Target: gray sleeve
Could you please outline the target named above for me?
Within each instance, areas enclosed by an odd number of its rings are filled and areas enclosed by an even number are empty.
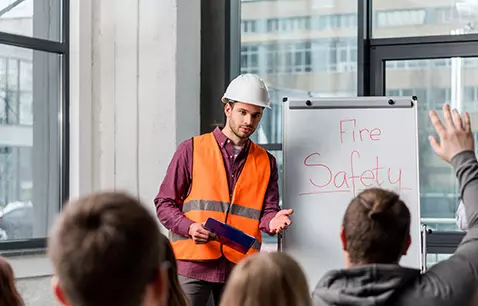
[[[470,151],[458,153],[452,160],[451,164],[455,168],[460,188],[461,197],[465,207],[466,217],[468,221],[469,229],[466,235],[453,255],[448,259],[440,262],[429,269],[421,278],[420,292],[416,292],[423,297],[421,298],[436,300],[447,303],[447,305],[467,305],[478,284],[478,164],[474,152]]]
[[[460,193],[465,209],[468,228],[478,227],[478,165],[474,151],[466,151],[458,154],[452,159],[451,164],[455,168],[460,188]]]

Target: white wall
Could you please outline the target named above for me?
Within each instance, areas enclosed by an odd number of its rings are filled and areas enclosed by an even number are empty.
[[[71,131],[78,137],[72,139],[72,155],[81,159],[71,161],[80,174],[80,178],[73,177],[71,194],[76,195],[107,188],[116,189],[125,189],[151,204],[171,157],[180,141],[199,133],[200,19],[200,1],[174,0],[140,0],[118,1],[114,0],[94,1],[89,0],[81,5],[92,17],[91,31],[79,35],[85,41],[85,45],[92,44],[92,54],[83,54],[80,43],[79,60],[72,59],[80,72],[71,78],[72,108],[77,109],[70,119],[80,127],[79,131]],[[84,79],[91,79],[92,83],[82,84]]]
[[[199,133],[200,35],[200,1],[176,0],[71,0],[70,129],[71,197],[105,189],[126,190],[142,199],[149,208],[154,211],[153,199],[157,192],[172,155],[180,142]],[[44,256],[11,258],[18,279],[21,291],[25,293],[28,305],[54,305],[51,295],[41,293],[48,289],[51,267]]]

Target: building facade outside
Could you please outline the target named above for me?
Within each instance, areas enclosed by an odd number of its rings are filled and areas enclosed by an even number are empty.
[[[61,98],[61,73],[60,56],[54,53],[0,44],[0,241],[37,238],[45,238],[49,224],[59,209],[59,148],[60,144],[58,114]],[[61,0],[34,1],[30,0],[17,1],[9,0],[0,0],[0,32],[57,42],[61,41]],[[58,173],[49,173],[50,169]]]
[[[261,144],[280,144],[282,140],[282,113],[281,106],[283,97],[346,97],[357,96],[357,32],[358,20],[357,0],[241,0],[241,73],[255,73],[264,78],[271,92],[272,110],[267,112],[253,140]],[[386,61],[386,96],[418,96],[419,119],[420,196],[422,221],[435,230],[458,231],[454,220],[458,199],[457,182],[452,168],[434,156],[427,138],[433,131],[428,119],[428,109],[441,110],[443,103],[448,103],[462,111],[469,111],[474,119],[473,131],[478,131],[478,58],[446,58],[422,60]],[[381,38],[444,35],[460,35],[478,32],[478,5],[476,1],[424,0],[399,1],[385,0],[373,0],[373,38]],[[281,170],[282,159],[280,150],[274,152]],[[442,258],[437,255],[432,262]]]

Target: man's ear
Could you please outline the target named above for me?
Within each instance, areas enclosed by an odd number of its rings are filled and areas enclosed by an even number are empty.
[[[343,227],[341,227],[340,234],[340,238],[342,243],[342,247],[344,251],[347,251],[346,244],[346,237],[345,232]]]
[[[59,280],[57,276],[53,276],[51,282],[52,289],[54,294],[62,306],[69,306],[69,304],[63,291],[60,285]]]
[[[228,100],[226,98],[222,98],[222,102],[224,103],[224,112],[227,118],[228,117],[231,115],[232,111],[232,107]]]
[[[409,235],[406,242],[402,255],[407,255],[407,252],[411,244],[411,236]]]

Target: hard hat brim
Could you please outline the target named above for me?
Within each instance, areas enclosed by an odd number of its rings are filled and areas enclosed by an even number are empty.
[[[235,99],[224,96],[223,97],[221,101],[224,104],[226,104],[228,99],[229,100],[235,102],[247,104],[253,105],[266,108],[268,109],[272,109],[270,105],[271,104],[265,105],[263,104],[265,103],[257,102],[251,102],[239,101]]]

